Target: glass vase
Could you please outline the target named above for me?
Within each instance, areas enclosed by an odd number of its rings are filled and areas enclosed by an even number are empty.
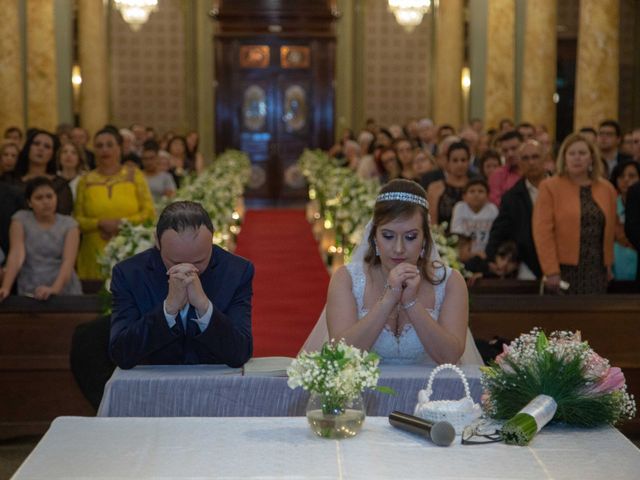
[[[347,438],[355,436],[361,429],[365,419],[365,412],[363,400],[361,394],[350,400],[342,401],[316,393],[311,393],[307,405],[306,414],[308,422],[312,430],[319,436],[324,438],[339,439]]]

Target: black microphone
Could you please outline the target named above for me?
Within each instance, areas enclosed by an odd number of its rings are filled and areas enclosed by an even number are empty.
[[[431,423],[421,418],[398,411],[393,411],[389,416],[389,423],[394,427],[414,433],[430,439],[438,446],[448,446],[452,444],[455,438],[455,429],[449,422],[441,421],[435,423]]]

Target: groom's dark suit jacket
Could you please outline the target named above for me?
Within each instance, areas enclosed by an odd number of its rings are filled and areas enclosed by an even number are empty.
[[[531,223],[533,206],[523,177],[509,190],[503,195],[498,216],[493,222],[486,250],[487,259],[493,260],[500,245],[506,241],[514,241],[517,246],[519,257],[537,277],[541,278],[542,274],[532,235],[532,227]]]
[[[168,292],[168,277],[158,249],[154,247],[116,265],[113,269],[111,287],[113,298],[109,351],[112,359],[121,368],[131,368],[139,364],[206,364],[223,363],[235,368],[242,365],[252,356],[251,309],[252,287],[254,267],[248,260],[232,254],[214,245],[209,265],[199,276],[203,289],[213,305],[213,313],[208,326],[203,333],[194,321],[187,321],[186,332],[178,315],[175,326],[169,329],[164,313],[163,304]]]

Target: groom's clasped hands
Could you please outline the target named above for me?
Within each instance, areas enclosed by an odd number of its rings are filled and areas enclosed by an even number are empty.
[[[206,311],[209,304],[209,300],[202,287],[199,276],[199,269],[192,264],[188,263],[180,263],[173,266],[167,270],[169,289],[166,300],[166,305],[167,313],[174,315],[178,313],[187,303],[193,306],[201,317]]]

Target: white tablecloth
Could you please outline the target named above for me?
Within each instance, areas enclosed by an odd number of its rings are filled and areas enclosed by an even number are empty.
[[[583,430],[554,426],[546,427],[527,448],[499,444],[464,446],[457,443],[450,447],[436,447],[426,439],[392,428],[384,417],[368,417],[359,436],[339,441],[322,439],[313,435],[304,418],[102,418],[61,417],[53,422],[48,432],[16,473],[13,479],[72,479],[77,478],[110,479],[182,478],[255,479],[456,479],[637,479],[640,474],[640,451],[614,428]]]
[[[189,366],[142,366],[129,370],[116,369],[106,386],[98,416],[113,417],[175,417],[198,416],[207,417],[230,416],[304,416],[308,395],[300,388],[292,390],[287,386],[287,377],[242,376],[238,370],[214,365],[193,365]],[[402,366],[382,365],[379,384],[394,388],[398,394],[392,396],[368,391],[364,396],[367,414],[374,416],[387,416],[393,409],[412,413],[416,403],[418,391],[425,387],[433,367],[410,365]],[[433,399],[458,399],[464,396],[462,382],[455,373],[445,370],[435,378]],[[472,396],[477,403],[481,396],[480,373],[477,366],[465,366],[463,370],[468,379]]]

